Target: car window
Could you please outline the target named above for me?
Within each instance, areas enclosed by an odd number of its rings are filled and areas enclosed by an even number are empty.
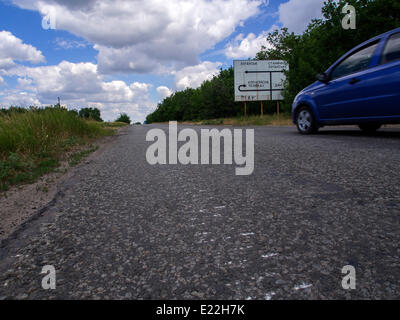
[[[389,38],[382,56],[382,63],[386,63],[398,60],[400,59],[400,33],[398,33],[393,35]]]
[[[360,71],[367,69],[370,65],[371,59],[378,45],[378,42],[374,42],[374,43],[367,46],[354,53],[341,62],[338,66],[337,65],[331,74],[331,79],[335,79]]]

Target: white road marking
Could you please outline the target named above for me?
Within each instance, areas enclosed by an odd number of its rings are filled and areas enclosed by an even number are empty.
[[[303,283],[299,285],[294,287],[294,290],[306,289],[312,287],[312,284],[307,284]]]
[[[271,293],[267,293],[265,296],[265,300],[271,300],[274,295],[276,295],[276,293],[274,292],[269,292]]]
[[[267,254],[260,256],[263,258],[269,258],[275,256],[279,255],[277,254],[279,253],[269,253],[271,254]]]

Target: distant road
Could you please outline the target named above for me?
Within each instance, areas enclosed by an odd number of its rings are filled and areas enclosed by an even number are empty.
[[[356,128],[322,129],[320,134],[313,136],[300,136],[294,127],[255,127],[255,170],[252,176],[234,176],[235,165],[149,166],[144,155],[150,143],[145,141],[146,131],[156,127],[168,130],[166,125],[132,126],[126,134],[115,138],[114,142],[92,162],[77,168],[76,174],[62,186],[56,199],[41,215],[4,243],[0,250],[0,297],[24,299],[66,298],[145,299],[334,299],[350,298],[395,299],[400,298],[400,129],[385,129],[374,135],[365,136]],[[41,287],[41,270],[44,265],[54,265],[57,272],[57,290],[44,291]],[[356,267],[356,290],[347,291],[342,288],[342,268],[345,264]]]

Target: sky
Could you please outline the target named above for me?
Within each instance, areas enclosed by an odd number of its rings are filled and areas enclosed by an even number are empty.
[[[103,120],[113,121],[122,113],[127,113],[134,122],[143,122],[148,114],[155,110],[159,102],[177,90],[199,87],[203,81],[211,78],[218,73],[220,68],[227,68],[233,64],[233,60],[253,58],[263,45],[267,47],[266,34],[283,26],[298,34],[304,31],[312,18],[320,18],[324,0],[105,0],[100,1],[92,0],[0,0],[0,107],[41,105],[56,105],[58,97],[68,109],[79,109],[85,107],[95,107],[100,109]]]

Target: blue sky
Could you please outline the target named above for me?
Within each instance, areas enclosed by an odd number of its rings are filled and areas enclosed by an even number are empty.
[[[146,0],[105,0],[101,1],[59,0],[0,0],[0,106],[19,105],[23,106],[55,104],[60,96],[62,103],[72,110],[87,107],[99,107],[105,120],[113,120],[121,113],[128,113],[134,121],[143,121],[148,113],[154,110],[158,102],[175,91],[190,87],[198,87],[202,82],[217,73],[219,69],[229,67],[234,59],[252,58],[266,42],[266,33],[283,26],[296,33],[302,32],[312,18],[321,17],[322,0]]]

